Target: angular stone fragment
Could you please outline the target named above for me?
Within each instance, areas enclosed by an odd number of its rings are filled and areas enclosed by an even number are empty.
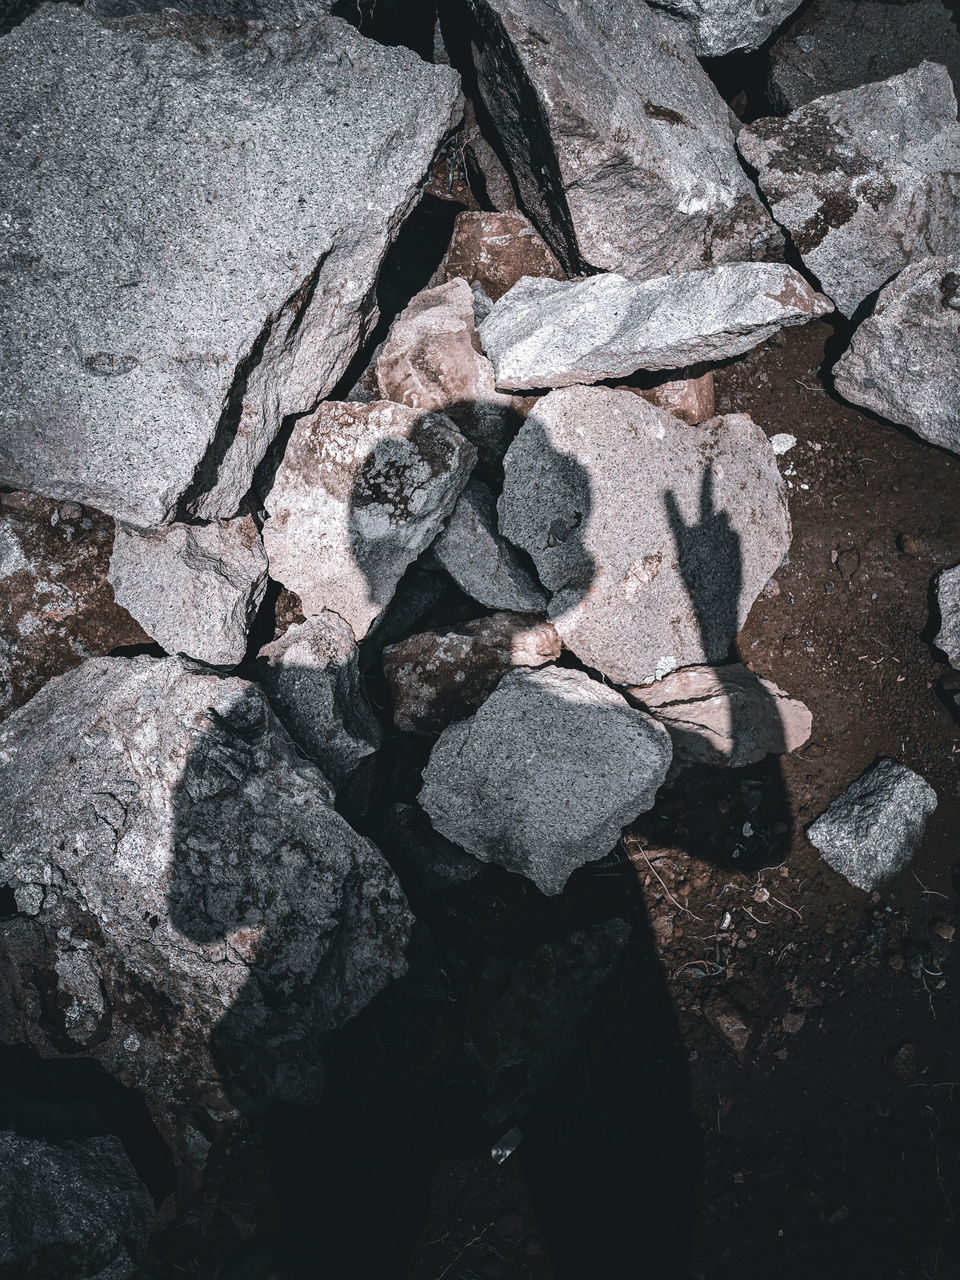
[[[459,215],[455,223],[453,235],[440,269],[447,281],[459,277],[480,285],[494,303],[524,276],[563,279],[564,273],[559,261],[523,214],[519,212],[496,213],[467,211]]]
[[[936,577],[937,602],[940,614],[940,629],[934,640],[935,645],[946,655],[951,665],[960,670],[960,564],[941,572]]]
[[[804,262],[839,310],[849,317],[866,297],[920,256],[955,251],[960,236],[960,125],[957,121],[957,103],[948,72],[936,63],[923,62],[920,66],[880,82],[815,99],[783,118],[770,117],[755,121],[739,133],[737,142],[744,159],[759,172],[757,179],[776,219],[785,227]]]
[[[659,277],[639,283],[614,274],[602,274],[575,281],[524,279],[503,296],[480,326],[480,338],[494,365],[498,388],[521,390],[589,383],[628,375],[640,369],[672,369],[726,358],[750,350],[785,326],[805,323],[834,309],[793,268],[781,263],[732,263],[699,271]]]
[[[564,642],[582,661],[620,685],[647,684],[681,667],[724,662],[752,604],[789,549],[791,529],[785,487],[767,437],[746,414],[725,415],[692,428],[626,390],[580,387],[558,390],[540,400],[505,457],[505,486],[499,505],[502,533],[532,556],[543,584],[554,593],[549,612]]]
[[[106,24],[73,5],[44,4],[0,40],[0,186],[18,192],[0,263],[8,320],[0,378],[0,482],[90,504],[141,527],[168,522],[185,509],[207,520],[233,516],[284,416],[308,410],[336,384],[375,317],[374,285],[384,254],[416,196],[437,144],[453,124],[459,95],[455,72],[423,63],[412,52],[369,41],[340,19],[325,17],[284,28],[252,23],[242,34],[210,17],[163,13]]]
[[[857,888],[870,892],[893,878],[911,859],[923,840],[927,819],[937,806],[936,792],[923,778],[902,764],[891,759],[880,759],[848,787],[806,831],[807,837],[820,852],[825,862]]]
[[[619,693],[578,671],[550,666],[538,671],[510,671],[471,719],[452,724],[442,733],[431,754],[419,799],[437,830],[482,861],[491,861],[528,877],[548,896],[560,893],[573,870],[608,853],[618,841],[623,825],[650,807],[671,763],[670,739],[665,729],[645,714],[630,707]]]
[[[219,1111],[278,1098],[315,1102],[320,1083],[319,1036],[359,1011],[389,980],[403,972],[410,917],[395,878],[380,854],[332,809],[329,787],[319,770],[303,759],[276,721],[259,686],[194,670],[185,659],[93,659],[51,682],[0,728],[0,882],[12,888],[19,914],[0,923],[4,951],[12,960],[0,973],[0,1019],[9,1036],[45,1053],[81,1051],[145,1093],[164,1136],[177,1141],[182,1107],[207,1106]]]
[[[714,417],[715,409],[714,376],[712,370],[696,377],[665,381],[654,387],[640,390],[639,394],[650,403],[693,425]]]
[[[729,53],[757,49],[798,6],[802,0],[650,0],[653,7],[661,11],[687,41],[699,57],[719,57]]]
[[[710,264],[765,256],[782,241],[736,158],[727,107],[690,49],[668,21],[642,3],[625,4],[620,0],[469,0],[475,21],[474,53],[480,93],[510,159],[522,205],[561,262],[579,271],[585,265],[639,279]]]
[[[960,36],[947,8],[938,0],[912,0],[908,3],[889,3],[884,0],[814,0],[776,41],[769,53],[768,93],[778,111],[788,112],[821,96],[875,82],[916,67],[926,59],[940,63],[950,72],[955,88],[960,82]]]
[[[740,663],[717,667],[693,667],[678,671],[649,686],[625,690],[628,697],[665,724],[673,741],[674,767],[697,763],[735,768],[759,761],[768,754],[793,752],[809,739],[813,718],[803,702],[791,698],[772,682],[762,679]]]
[[[383,650],[383,670],[391,689],[395,724],[403,731],[428,733],[442,731],[450,722],[470,716],[492,692],[508,670],[515,667],[538,668],[556,660],[561,652],[560,638],[552,624],[506,613],[495,613],[491,616],[468,622],[447,633],[423,632]]]
[[[328,611],[290,627],[282,636],[262,648],[259,655],[264,665],[263,684],[274,710],[291,735],[320,766],[328,780],[338,787],[365,757],[377,749],[383,736],[360,684],[357,646],[350,626],[336,613]]]
[[[330,609],[347,620],[359,641],[389,602],[405,569],[426,549],[450,515],[476,461],[476,451],[445,416],[385,401],[366,404],[328,402],[296,424],[265,505],[268,515],[262,533],[272,576],[299,595],[306,615]]]
[[[118,525],[108,574],[117,600],[139,622],[149,636],[170,653],[182,653],[210,664],[231,665],[241,662],[246,651],[249,628],[266,592],[267,560],[256,525],[249,515],[230,520],[207,525],[175,524],[143,531]]]
[[[491,490],[479,481],[472,480],[462,495],[446,527],[432,546],[434,556],[462,590],[480,604],[496,609],[535,613],[545,611],[549,597],[523,563],[514,548],[502,538],[498,531],[496,498]]]
[[[947,257],[919,259],[881,290],[873,311],[856,329],[851,344],[834,368],[835,388],[843,397],[911,430],[932,443],[960,454],[960,253]]]

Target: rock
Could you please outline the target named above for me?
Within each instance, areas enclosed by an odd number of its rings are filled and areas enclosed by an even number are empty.
[[[474,880],[484,869],[482,864],[435,831],[423,811],[417,805],[395,804],[388,815],[384,844],[389,848],[392,864],[397,868],[406,892],[419,897],[428,897]]]
[[[18,193],[0,267],[9,309],[0,412],[0,482],[90,504],[137,526],[153,526],[190,513],[208,520],[234,516],[284,416],[308,410],[337,383],[376,318],[374,288],[380,265],[458,108],[458,79],[450,69],[425,64],[407,49],[382,47],[332,16],[284,28],[252,23],[238,39],[235,26],[169,12],[104,25],[81,7],[45,3],[0,40],[0,185]]]
[[[960,80],[960,38],[947,8],[937,0],[916,0],[903,4],[886,3],[881,0],[814,0],[776,41],[769,53],[768,93],[777,110],[786,113],[820,96],[875,82],[906,71],[928,59],[945,65],[956,87]]]
[[[960,253],[949,257],[919,259],[881,290],[874,311],[857,327],[850,345],[833,370],[836,389],[844,398],[912,430],[932,443],[960,454]]]
[[[671,369],[722,359],[748,351],[784,327],[804,323],[834,309],[791,267],[777,263],[732,263],[700,271],[664,276],[638,283],[610,273],[575,281],[524,279],[503,296],[480,326],[480,338],[495,367],[497,386],[511,391],[589,383],[628,375],[639,369]]]
[[[937,806],[936,792],[924,779],[903,765],[890,759],[880,759],[855,781],[806,829],[807,838],[820,852],[825,862],[857,888],[871,892],[893,878],[911,859],[923,840],[927,819]]]
[[[650,403],[693,425],[711,419],[715,413],[714,374],[711,370],[699,376],[665,381],[654,387],[640,390],[639,394]]]
[[[673,741],[674,767],[697,763],[735,768],[757,762],[770,753],[793,752],[809,739],[813,719],[805,704],[791,698],[771,682],[757,676],[740,663],[713,668],[704,666],[687,668],[643,688],[627,688],[626,695],[665,724]]]
[[[652,5],[671,21],[699,57],[717,57],[759,48],[799,5],[802,0],[651,0]]]
[[[179,0],[175,5],[166,0],[84,0],[84,7],[101,18],[114,19],[136,14],[159,14],[166,9],[176,9],[184,13],[208,15],[223,21],[260,20],[281,25],[294,25],[330,12],[337,0]]]
[[[155,1214],[154,1204],[117,1137],[105,1134],[57,1141],[4,1129],[0,1134],[0,1267],[2,1275],[60,1280],[132,1280],[147,1249]]]
[[[114,530],[113,521],[99,512],[70,503],[61,504],[27,493],[0,493],[0,719],[27,700],[48,680],[81,662],[86,656],[100,656],[117,647],[149,643],[149,638],[125,610],[114,603],[107,575]]]
[[[951,79],[943,67],[926,61],[918,67],[883,81],[818,98],[783,118],[767,117],[742,129],[736,141],[745,160],[758,171],[757,180],[775,218],[786,228],[804,263],[841,312],[850,317],[862,301],[919,256],[954,251],[960,237],[960,127]]]
[[[464,116],[463,139],[465,164],[473,186],[482,193],[485,205],[494,210],[507,212],[516,211],[516,198],[511,178],[499,157],[482,132],[476,120],[475,110],[471,101],[467,99],[464,104]]]
[[[748,416],[733,413],[692,428],[628,391],[578,387],[556,391],[540,400],[505,457],[505,486],[499,505],[501,531],[532,556],[542,583],[553,593],[550,614],[564,643],[585,663],[620,685],[647,684],[685,666],[722,663],[753,602],[782,561],[791,541],[786,491],[769,441]]]
[[[761,257],[780,248],[781,238],[736,159],[728,109],[692,52],[667,20],[643,4],[624,4],[619,0],[468,0],[474,19],[474,54],[479,91],[508,155],[522,206],[559,260],[577,272],[587,266],[639,279],[724,262]]]
[[[281,1100],[316,1102],[322,1076],[318,1037],[359,1011],[388,981],[402,973],[411,918],[396,880],[378,850],[354,832],[332,807],[330,790],[320,771],[298,754],[255,684],[194,669],[184,658],[93,659],[51,682],[0,728],[0,881],[13,889],[18,913],[0,923],[7,964],[0,975],[0,1019],[11,1039],[26,1042],[43,1054],[82,1052],[146,1095],[161,1133],[182,1152],[191,1107],[229,1115],[232,1108]]]
[[[936,578],[937,602],[940,614],[940,629],[934,640],[935,645],[946,655],[952,667],[960,669],[960,563],[952,568],[941,571]]]
[[[263,684],[273,709],[296,742],[315,760],[333,785],[338,788],[367,756],[380,746],[382,731],[367,701],[360,682],[357,646],[350,626],[336,613],[326,611],[289,628],[280,638],[263,647],[258,655],[263,664]]]
[[[482,351],[475,321],[474,296],[466,280],[457,279],[419,293],[395,321],[375,365],[380,397],[424,411],[444,412],[485,457],[500,460],[520,420],[518,401],[495,390],[493,366]]]
[[[728,1044],[740,1062],[746,1062],[753,1032],[746,1022],[742,1013],[730,1002],[715,996],[704,1005],[704,1014]]]
[[[651,718],[629,706],[619,693],[578,671],[550,666],[536,671],[510,671],[473,717],[447,726],[432,750],[419,799],[437,830],[482,861],[491,861],[528,877],[547,895],[559,894],[573,870],[608,853],[618,841],[623,825],[650,807],[670,765],[670,735]]]
[[[262,533],[272,576],[299,595],[306,615],[332,609],[350,624],[358,641],[388,604],[405,569],[427,548],[451,513],[476,461],[476,452],[447,417],[380,400],[369,404],[328,402],[297,422],[265,505],[267,516]]]
[[[516,551],[500,536],[497,526],[497,501],[492,491],[478,480],[471,480],[461,497],[446,527],[432,546],[433,554],[461,589],[479,603],[490,608],[520,612],[538,613],[547,610],[548,595],[521,561]]]
[[[770,437],[770,442],[775,454],[779,457],[790,451],[797,443],[796,437],[788,433],[777,433]]]
[[[506,613],[498,613],[460,625],[447,633],[423,632],[383,650],[384,673],[391,688],[395,723],[401,731],[426,733],[439,732],[452,722],[471,715],[495,689],[506,672],[515,667],[538,668],[556,660],[561,652],[560,639],[551,623]]]
[[[494,303],[524,276],[563,279],[564,273],[558,260],[524,215],[517,211],[503,213],[477,212],[462,212],[455,222],[453,235],[440,269],[447,281],[460,277],[480,285]]]
[[[210,664],[233,665],[242,661],[246,651],[249,628],[264,598],[267,578],[267,560],[256,525],[249,515],[207,525],[175,524],[143,531],[118,525],[108,574],[117,601],[139,622],[149,636],[170,653],[183,653]]]

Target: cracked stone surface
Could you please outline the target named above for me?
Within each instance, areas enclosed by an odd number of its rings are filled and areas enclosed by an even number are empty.
[[[720,57],[730,53],[757,49],[799,5],[802,0],[650,0],[652,6],[660,11],[673,24],[699,57]]]

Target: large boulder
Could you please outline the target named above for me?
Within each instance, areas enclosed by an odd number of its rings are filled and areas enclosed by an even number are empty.
[[[960,454],[960,252],[949,257],[923,258],[911,265],[881,290],[873,311],[856,329],[850,346],[834,368],[835,389],[846,399],[896,423],[908,427],[932,443]]]
[[[767,116],[740,131],[737,142],[745,161],[758,171],[757,180],[775,218],[786,228],[803,261],[841,312],[850,317],[864,299],[919,256],[955,251],[960,235],[960,130],[953,86],[944,67],[925,61],[920,66],[880,82],[818,98],[782,118]]]
[[[525,278],[504,295],[480,325],[480,340],[493,362],[498,387],[515,390],[568,386],[627,376],[640,369],[655,370],[681,368],[744,353],[787,326],[805,323],[834,309],[795,269],[780,263],[731,263],[715,267],[636,282],[608,272],[577,281]]]
[[[940,617],[940,627],[933,643],[946,655],[951,665],[960,670],[960,563],[952,568],[941,571],[936,577],[936,594]]]
[[[542,582],[553,594],[549,613],[566,646],[588,665],[620,685],[648,684],[683,666],[724,663],[751,606],[787,552],[792,534],[784,484],[770,442],[748,416],[734,413],[691,427],[627,390],[573,386],[553,392],[539,401],[505,457],[506,480],[499,505],[501,532],[532,556]]]
[[[233,517],[285,415],[307,411],[336,384],[376,316],[374,286],[383,256],[417,195],[434,151],[458,112],[458,79],[449,68],[425,64],[407,49],[382,47],[332,16],[283,28],[253,22],[243,28],[171,12],[103,24],[82,8],[46,3],[0,40],[0,185],[18,194],[0,260],[8,313],[0,409],[0,483],[85,502],[141,527],[165,523],[184,511],[208,519]]]
[[[449,725],[431,752],[419,800],[438,831],[482,861],[491,861],[530,878],[545,895],[559,894],[573,870],[611,852],[625,824],[650,807],[671,763],[670,738],[663,726],[629,705],[619,693],[579,671],[550,666],[536,671],[510,671],[472,718]]]
[[[651,5],[661,11],[677,28],[699,57],[717,57],[759,48],[799,5],[802,0],[650,0]]]
[[[780,246],[780,236],[736,158],[727,107],[687,44],[666,19],[642,3],[625,4],[620,0],[468,0],[474,19],[474,55],[480,93],[508,153],[523,206],[559,260],[576,270],[586,265],[641,280],[668,271],[765,256]]]

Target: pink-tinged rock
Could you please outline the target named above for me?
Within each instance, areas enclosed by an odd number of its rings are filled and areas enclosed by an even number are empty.
[[[667,411],[692,426],[712,418],[715,412],[714,374],[709,371],[698,377],[667,381],[655,387],[640,390],[639,394],[650,403]]]
[[[423,632],[384,650],[383,660],[394,703],[394,721],[400,730],[416,732],[439,732],[451,722],[471,715],[494,689],[508,669],[516,667],[536,668],[558,659],[562,647],[552,624],[516,614],[501,612],[467,623],[448,633]]]
[[[543,276],[563,280],[564,273],[559,261],[525,216],[518,211],[501,213],[481,212],[464,212],[457,217],[451,242],[440,269],[447,280],[460,277],[479,284],[492,301],[496,301],[522,278]]]

